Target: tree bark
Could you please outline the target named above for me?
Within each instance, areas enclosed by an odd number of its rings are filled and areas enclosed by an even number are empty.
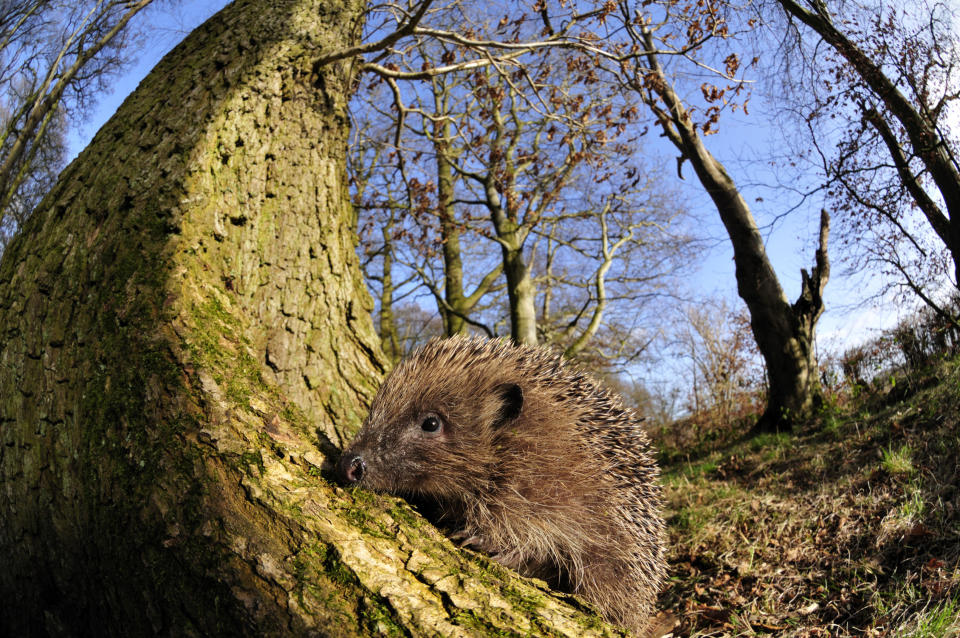
[[[355,430],[384,368],[355,254],[345,173],[346,101],[353,77],[349,61],[318,66],[320,55],[354,44],[364,8],[355,0],[240,0],[204,24],[162,61],[65,172],[0,260],[0,536],[0,634],[13,636],[404,635],[532,634],[594,635],[612,632],[580,607],[480,557],[460,552],[399,500],[335,488],[321,477],[338,445]]]
[[[507,283],[510,308],[511,332],[512,339],[518,344],[537,345],[537,325],[535,307],[535,294],[536,290],[530,273],[530,269],[524,258],[522,244],[517,246],[511,241],[509,234],[500,237],[507,240],[501,244],[504,267],[504,271]]]

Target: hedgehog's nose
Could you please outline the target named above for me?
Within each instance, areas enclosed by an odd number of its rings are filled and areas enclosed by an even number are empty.
[[[360,455],[353,453],[344,453],[341,457],[338,466],[338,473],[342,483],[349,485],[353,485],[359,482],[363,477],[365,470],[365,463]]]

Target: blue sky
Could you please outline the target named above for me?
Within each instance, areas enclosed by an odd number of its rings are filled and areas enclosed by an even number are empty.
[[[754,97],[750,116],[727,113],[721,123],[720,132],[706,139],[707,146],[726,166],[746,197],[761,225],[787,209],[792,202],[757,184],[774,181],[774,175],[762,160],[784,146],[783,137],[770,118],[764,117],[763,99]],[[159,60],[195,27],[226,4],[224,0],[205,2],[193,0],[177,3],[175,8],[164,2],[151,9],[145,45],[134,63],[116,80],[111,92],[102,96],[85,123],[69,134],[71,158],[80,151]],[[820,343],[831,350],[868,339],[898,319],[896,310],[849,306],[863,298],[863,289],[871,284],[862,278],[844,279],[837,263],[826,291],[827,309],[819,325]],[[795,300],[800,290],[800,269],[812,266],[820,203],[814,200],[785,218],[766,234],[768,252],[789,299]],[[713,294],[736,300],[732,252],[715,210],[687,164],[684,168],[686,179],[681,183],[692,207],[700,213],[703,232],[716,239],[691,287],[701,294]],[[674,174],[676,151],[651,134],[651,148],[662,148],[660,155],[670,174]]]

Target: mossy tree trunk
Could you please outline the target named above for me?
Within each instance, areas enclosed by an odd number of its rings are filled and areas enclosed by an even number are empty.
[[[383,242],[381,257],[382,261],[379,324],[379,334],[382,351],[391,365],[395,364],[402,358],[403,352],[393,311],[395,290],[393,282],[393,260],[394,256],[393,231],[396,221],[395,213],[391,210],[388,218],[381,228],[381,235]]]
[[[496,265],[484,275],[470,294],[465,293],[463,264],[460,238],[461,232],[461,223],[456,217],[455,173],[451,159],[447,154],[453,151],[449,143],[452,135],[450,120],[446,118],[435,124],[433,143],[436,156],[438,213],[440,225],[444,271],[444,283],[443,298],[438,297],[438,306],[444,322],[445,336],[468,334],[468,324],[483,325],[469,319],[470,315],[501,275],[503,268],[502,263]],[[436,99],[439,105],[437,113],[449,114],[447,102],[449,94],[444,90]],[[441,90],[435,85],[435,96]]]
[[[232,5],[197,30],[159,65],[68,169],[0,261],[0,597],[0,635],[360,635],[386,631],[402,635],[468,635],[509,631],[579,635],[608,631],[594,617],[485,560],[459,552],[397,500],[333,488],[320,474],[358,423],[384,369],[355,254],[345,175],[346,96],[352,80],[350,64],[315,65],[320,53],[349,46],[359,32],[363,6],[356,0],[245,0]]]

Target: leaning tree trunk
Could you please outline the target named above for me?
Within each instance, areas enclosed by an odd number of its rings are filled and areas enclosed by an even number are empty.
[[[768,384],[767,407],[754,428],[755,432],[789,430],[795,422],[809,416],[820,395],[819,377],[815,351],[815,326],[824,309],[822,293],[829,277],[827,250],[829,217],[824,210],[820,220],[819,245],[814,266],[809,273],[802,271],[803,285],[800,297],[793,305],[789,303],[765,250],[763,239],[748,205],[724,167],[704,145],[693,120],[669,82],[659,61],[651,32],[645,27],[642,31],[648,50],[647,59],[652,70],[639,84],[641,94],[647,96],[647,103],[657,115],[665,135],[682,153],[681,159],[690,161],[701,183],[713,201],[732,243],[738,294],[748,306],[753,334],[766,366]],[[651,95],[656,95],[666,108],[653,101]]]
[[[0,597],[0,635],[335,635],[458,635],[510,632],[578,635],[608,631],[594,617],[486,560],[458,552],[401,501],[333,488],[321,475],[337,445],[357,426],[383,368],[355,255],[345,177],[346,98],[352,79],[350,64],[316,65],[319,53],[348,46],[359,32],[362,7],[356,0],[244,0],[224,10],[196,31],[158,66],[70,167],[4,254],[0,269]]]

